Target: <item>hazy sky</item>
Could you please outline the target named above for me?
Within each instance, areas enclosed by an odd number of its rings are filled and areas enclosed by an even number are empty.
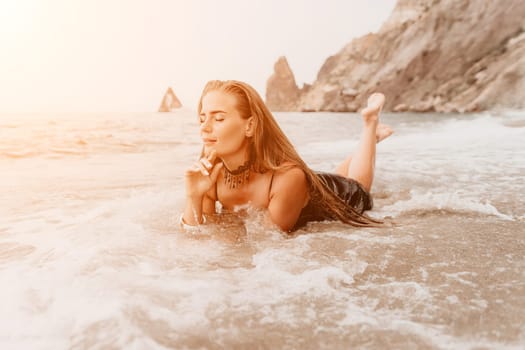
[[[194,108],[204,84],[211,79],[236,79],[251,83],[264,98],[266,81],[273,71],[273,65],[279,56],[286,55],[299,84],[312,82],[325,59],[336,53],[353,38],[379,29],[394,7],[396,0],[192,0],[0,0],[0,112],[67,112],[72,111],[105,112],[156,111],[167,86],[171,86],[184,105]]]

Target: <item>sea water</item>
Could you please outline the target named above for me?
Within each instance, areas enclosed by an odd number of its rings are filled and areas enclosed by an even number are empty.
[[[370,215],[385,222],[381,228],[357,228],[334,222],[312,223],[289,237],[267,224],[263,212],[249,208],[210,224],[194,234],[181,231],[177,222],[184,204],[183,171],[197,159],[201,146],[195,113],[187,108],[174,113],[25,115],[0,115],[0,349],[168,349],[346,349],[351,348],[524,349],[525,339],[525,113],[512,111],[469,115],[387,114],[382,117],[396,132],[378,145],[373,193],[375,205]],[[331,171],[357,146],[361,124],[358,114],[310,113],[276,113],[278,121],[307,163],[315,170]]]

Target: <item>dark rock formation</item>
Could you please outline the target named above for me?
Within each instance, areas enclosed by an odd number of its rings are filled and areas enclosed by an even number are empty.
[[[166,92],[162,100],[160,107],[159,106],[158,112],[170,112],[174,111],[174,110],[182,107],[181,103],[173,91],[171,87],[169,87]]]
[[[267,82],[266,103],[270,109],[278,111],[287,111],[296,110],[298,101],[302,91],[298,88],[293,74],[286,59],[283,55],[277,61],[274,66],[274,72]]]
[[[355,111],[366,103],[367,96],[374,91],[381,91],[387,95],[387,102],[384,109],[388,111],[415,111],[460,112],[485,110],[498,107],[525,108],[525,0],[507,0],[503,2],[496,0],[473,1],[467,0],[399,0],[393,12],[378,33],[355,39],[334,56],[329,57],[319,71],[316,81],[306,91],[285,89],[279,84],[267,84],[267,96],[280,96],[269,105],[273,110],[290,110],[290,104],[284,102],[293,101],[295,110],[336,111]],[[286,81],[295,81],[292,72]]]

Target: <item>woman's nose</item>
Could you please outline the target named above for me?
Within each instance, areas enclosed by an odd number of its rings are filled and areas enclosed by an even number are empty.
[[[211,118],[207,118],[201,123],[200,128],[203,131],[207,131],[211,129]]]

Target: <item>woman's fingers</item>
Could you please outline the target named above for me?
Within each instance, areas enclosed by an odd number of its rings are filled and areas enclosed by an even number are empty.
[[[206,158],[201,158],[200,160],[200,164],[201,162],[202,164],[206,169],[210,169],[212,167],[212,163]]]
[[[211,151],[206,158],[207,158],[207,160],[211,163],[209,164],[213,164],[215,160],[216,156],[216,150],[211,150]]]
[[[198,162],[200,163],[197,163],[199,167],[200,172],[205,176],[209,176],[209,172],[207,168],[206,168],[202,162]]]
[[[209,154],[202,158],[197,162],[192,165],[187,171],[187,175],[200,172],[203,176],[210,176],[210,172],[213,174],[212,181],[215,181],[218,175],[219,170],[222,168],[222,161],[214,165],[214,162],[216,158],[216,151],[212,150]]]
[[[213,182],[216,182],[217,178],[221,168],[223,167],[223,163],[222,162],[218,162],[213,168],[211,172],[211,173],[210,177]]]
[[[206,168],[201,162],[196,162],[198,163],[194,163],[186,172],[187,175],[192,175],[196,173],[200,173],[205,176],[209,176],[209,172]]]

